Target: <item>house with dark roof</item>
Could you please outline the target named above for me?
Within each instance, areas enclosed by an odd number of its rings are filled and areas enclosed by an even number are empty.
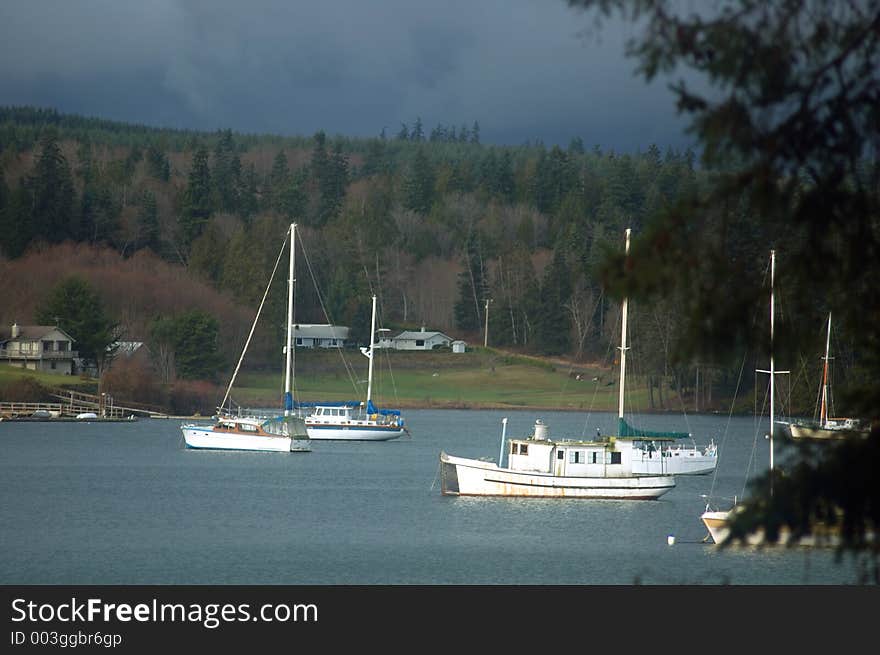
[[[58,326],[22,325],[16,324],[9,327],[0,325],[0,363],[11,365],[36,371],[72,375],[75,371],[75,362],[78,358],[78,352],[73,350],[74,339]]]

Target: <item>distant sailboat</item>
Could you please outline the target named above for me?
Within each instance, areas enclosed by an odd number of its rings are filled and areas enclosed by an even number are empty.
[[[398,438],[407,432],[400,410],[392,409],[379,409],[373,404],[372,397],[374,359],[375,353],[376,296],[372,295],[372,305],[370,343],[369,348],[362,348],[361,352],[368,358],[368,382],[366,398],[364,404],[340,403],[316,403],[313,411],[304,418],[311,439],[320,440],[346,440],[385,441]],[[300,408],[307,406],[311,403],[299,403]]]
[[[184,424],[181,428],[187,448],[228,450],[287,452],[306,452],[311,450],[307,429],[302,418],[294,414],[292,393],[293,379],[292,353],[293,299],[296,224],[291,224],[288,234],[290,241],[290,249],[288,287],[288,324],[286,344],[284,406],[284,415],[257,416],[237,414],[224,409],[228,397],[258,321],[273,278],[285,246],[283,244],[247,340],[220,407],[214,425]]]
[[[841,439],[851,435],[868,436],[869,430],[859,419],[851,418],[832,417],[833,408],[831,390],[830,359],[830,350],[832,319],[832,315],[829,311],[827,326],[826,344],[821,385],[819,391],[819,415],[818,422],[809,421],[794,421],[789,424],[790,432],[793,439],[825,440]]]

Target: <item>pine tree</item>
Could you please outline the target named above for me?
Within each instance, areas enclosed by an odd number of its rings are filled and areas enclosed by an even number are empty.
[[[214,198],[213,206],[220,211],[230,213],[235,213],[239,211],[239,207],[242,183],[241,163],[230,129],[221,132],[214,150],[214,161],[211,176]]]
[[[468,240],[463,258],[463,269],[458,276],[458,297],[454,306],[454,314],[457,329],[467,332],[482,331],[483,307],[482,303],[488,297],[489,289],[480,244],[478,240],[472,236]]]
[[[203,231],[213,212],[211,176],[208,164],[208,151],[201,145],[194,154],[192,166],[189,176],[188,185],[184,193],[182,206],[178,221],[181,237],[183,252],[188,253],[192,243]]]
[[[571,329],[570,318],[565,306],[571,295],[571,287],[570,272],[561,248],[557,247],[541,283],[541,310],[537,315],[535,341],[535,345],[539,352],[548,355],[558,355],[569,351],[571,346]]]
[[[141,204],[137,219],[138,229],[137,248],[148,248],[158,255],[161,251],[160,230],[157,201],[154,193],[150,191],[145,191],[141,200]]]
[[[424,215],[429,213],[434,200],[435,173],[424,149],[419,147],[415,155],[404,183],[404,203],[407,208]]]
[[[74,237],[75,217],[74,203],[75,197],[71,171],[58,143],[58,134],[53,128],[45,132],[40,142],[41,153],[29,182],[33,202],[32,211],[32,223],[34,236],[55,243]]]
[[[100,374],[112,359],[115,353],[113,346],[119,335],[119,325],[107,315],[103,303],[98,295],[85,279],[74,276],[61,281],[38,306],[35,313],[35,320],[41,325],[57,325],[70,335],[75,341],[75,347],[82,359],[96,366]]]

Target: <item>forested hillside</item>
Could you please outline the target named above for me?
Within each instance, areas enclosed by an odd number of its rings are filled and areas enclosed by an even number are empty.
[[[392,328],[425,326],[482,345],[487,305],[490,344],[530,353],[611,362],[619,337],[618,302],[603,294],[604,255],[622,251],[626,227],[638,234],[653,214],[685,197],[699,194],[710,173],[696,169],[692,152],[661,151],[650,143],[639,153],[602,152],[574,138],[565,148],[530,142],[513,148],[481,144],[479,124],[427,128],[418,118],[395,133],[360,140],[320,133],[305,138],[166,130],[60,114],[50,109],[0,107],[0,274],[4,288],[0,314],[2,324],[34,322],[52,289],[74,274],[94,287],[119,336],[148,342],[156,358],[174,320],[187,312],[202,311],[222,362],[236,359],[291,221],[300,224],[305,256],[297,259],[297,320],[350,325],[357,340],[366,340],[370,292],[378,294],[382,326]],[[738,363],[677,361],[674,344],[683,307],[635,305],[631,309],[633,359],[663,405],[663,388],[688,386],[700,379],[708,398],[714,385],[730,392],[740,370]],[[727,228],[742,231],[740,257],[753,259],[752,278],[737,283],[760,285],[766,252],[755,217],[739,216]],[[268,316],[257,347],[257,365],[275,362],[285,299],[281,292],[270,294]],[[800,353],[802,366],[812,376],[812,353]]]

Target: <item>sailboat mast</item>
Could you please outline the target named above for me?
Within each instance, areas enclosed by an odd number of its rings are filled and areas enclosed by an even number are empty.
[[[293,382],[292,363],[293,354],[292,349],[293,314],[293,297],[295,262],[295,232],[296,224],[292,223],[290,227],[290,250],[288,284],[287,317],[286,356],[285,379],[285,416],[290,415],[293,410],[292,387]]]
[[[371,325],[370,338],[368,376],[368,384],[366,402],[367,400],[367,411],[370,411],[373,370],[374,342],[376,314],[376,296],[375,293],[372,297],[372,306]]]
[[[621,322],[622,320],[620,355],[620,374],[618,418],[618,423],[619,431],[622,427],[624,412],[625,365],[627,346],[627,321],[628,301],[627,297],[623,297]],[[628,258],[630,247],[630,239],[631,229],[627,228],[625,233],[626,237],[625,248],[625,254]]]
[[[823,381],[821,402],[820,415],[820,426],[823,428],[827,420],[828,412],[828,378],[829,366],[831,319],[831,312],[829,312],[828,324],[826,340],[826,346],[823,369]]]
[[[769,432],[770,448],[770,470],[774,470],[774,449],[773,445],[774,429],[774,403],[775,377],[774,354],[774,335],[775,313],[774,297],[775,287],[775,250],[771,250],[771,284],[770,307],[770,415],[770,428]]]

